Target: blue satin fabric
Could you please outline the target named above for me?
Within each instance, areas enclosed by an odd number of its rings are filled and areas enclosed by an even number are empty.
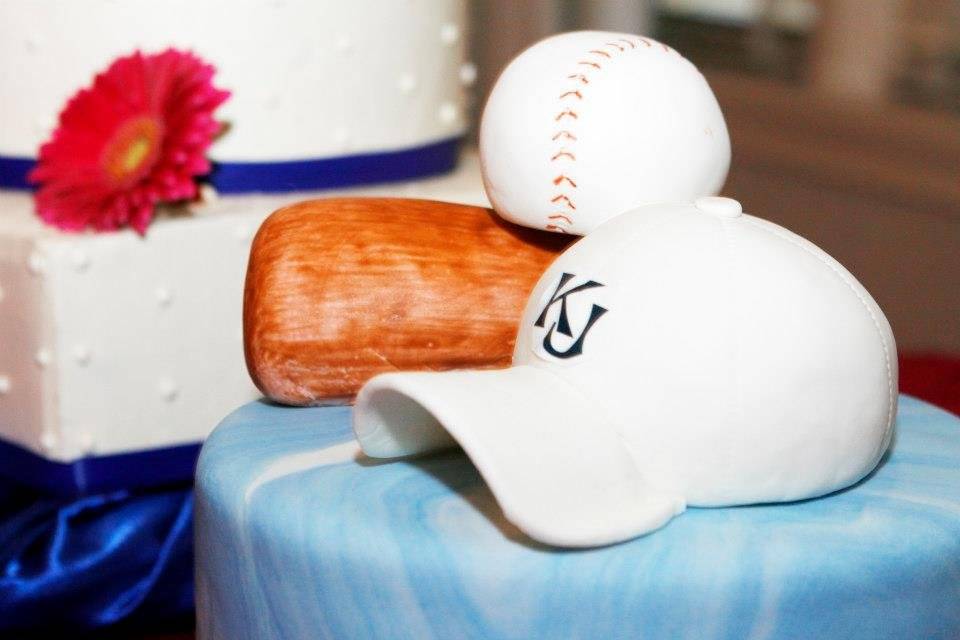
[[[46,497],[18,488],[0,485],[0,637],[10,637],[11,632],[69,629],[73,634],[119,624],[134,627],[160,627],[191,618],[193,610],[192,486],[186,485],[140,492],[118,491],[68,500]]]

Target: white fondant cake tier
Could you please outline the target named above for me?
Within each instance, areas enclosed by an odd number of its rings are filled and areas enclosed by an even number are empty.
[[[447,452],[424,458],[386,462],[363,457],[353,438],[348,407],[284,408],[258,401],[229,415],[205,444],[198,467],[196,525],[198,630],[201,640],[328,638],[426,639],[431,638],[535,639],[576,638],[711,639],[954,639],[960,637],[960,419],[913,398],[903,397],[899,405],[896,442],[875,472],[851,488],[820,498],[795,503],[692,510],[656,532],[621,544],[586,550],[560,550],[534,543],[506,520],[481,477],[461,452]]]
[[[101,234],[67,234],[43,225],[33,214],[30,195],[8,191],[0,194],[0,439],[58,462],[200,441],[219,417],[236,405],[259,395],[248,378],[243,361],[241,314],[243,282],[251,239],[263,219],[280,206],[306,198],[339,195],[407,196],[485,205],[476,155],[467,154],[456,172],[443,177],[371,188],[310,193],[224,197],[173,216],[159,216],[143,238],[130,231]]]
[[[199,442],[218,415],[256,394],[243,367],[240,323],[241,294],[250,239],[263,218],[277,208],[303,198],[346,193],[422,197],[485,204],[475,158],[446,179],[422,180],[455,168],[458,140],[467,127],[465,88],[476,74],[465,60],[466,0],[412,0],[405,2],[310,0],[164,0],[48,0],[6,0],[0,4],[0,461],[27,483],[78,490],[94,485],[85,465],[42,466],[30,453],[57,462],[108,460],[97,473],[113,482],[119,469],[109,456]],[[226,197],[196,208],[196,215],[158,216],[143,239],[128,231],[100,235],[66,234],[42,225],[34,216],[27,175],[68,100],[120,57],[134,52],[157,53],[171,47],[194,52],[217,69],[212,82],[232,95],[214,115],[229,125],[208,150],[214,169],[207,178],[221,193],[288,192],[283,196]],[[156,471],[153,464],[126,458],[121,464],[144,485]],[[179,451],[180,470],[157,475],[165,482],[190,469],[195,450]],[[345,186],[419,179],[383,187],[344,191]]]
[[[415,0],[403,2],[316,0],[163,0],[45,0],[3,0],[0,11],[0,157],[34,158],[40,144],[50,135],[65,101],[115,58],[138,49],[152,53],[172,46],[192,50],[217,68],[215,82],[233,94],[217,113],[231,128],[211,147],[210,158],[220,162],[298,160],[411,148],[460,136],[466,128],[464,80],[472,80],[471,66],[464,67],[466,5],[464,0]]]

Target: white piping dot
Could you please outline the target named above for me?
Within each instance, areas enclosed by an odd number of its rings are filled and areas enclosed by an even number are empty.
[[[84,367],[90,363],[92,356],[91,350],[84,345],[76,345],[73,350],[73,355],[77,364]]]
[[[204,204],[212,204],[219,200],[219,192],[210,183],[202,183],[199,188],[199,200]]]
[[[47,136],[57,127],[58,123],[57,119],[51,116],[49,117],[40,117],[35,120],[34,125],[35,132],[43,136]]]
[[[94,452],[95,446],[93,435],[89,432],[85,431],[77,435],[77,443],[82,453],[87,454]]]
[[[450,46],[456,43],[460,37],[460,28],[454,23],[446,23],[441,27],[440,34],[440,38],[443,44]]]
[[[42,368],[50,364],[52,357],[51,351],[47,348],[41,348],[36,351],[34,356],[34,360],[37,365]]]
[[[175,381],[169,378],[164,378],[159,381],[157,389],[162,399],[168,402],[173,402],[179,396],[179,389]]]
[[[71,254],[71,261],[73,266],[76,271],[81,273],[86,271],[89,267],[91,262],[90,256],[80,249],[75,249]]]
[[[345,35],[341,35],[337,40],[335,44],[336,49],[341,52],[346,54],[351,52],[353,49],[353,41],[349,36]]]
[[[30,272],[35,275],[42,275],[46,266],[46,262],[44,256],[35,250],[28,256],[27,263],[27,267]]]
[[[281,97],[277,94],[272,94],[264,100],[263,106],[265,110],[269,111],[273,111],[277,110],[280,106],[282,101]]]
[[[456,122],[459,116],[459,109],[453,102],[445,102],[440,106],[439,113],[439,118],[441,122],[448,125]]]
[[[0,395],[4,395],[8,393],[11,389],[12,385],[9,376],[4,375],[0,375]]]
[[[164,287],[158,287],[155,291],[155,295],[157,303],[161,308],[168,308],[172,303],[173,299],[173,295],[171,291]]]
[[[460,81],[463,86],[471,86],[476,82],[477,76],[477,68],[472,62],[467,62],[462,64],[458,73]]]
[[[414,92],[417,86],[417,81],[415,76],[411,73],[402,73],[398,80],[398,87],[400,91],[406,94],[410,94]]]
[[[49,452],[56,448],[59,442],[57,434],[51,431],[46,431],[41,434],[39,443],[42,449]]]
[[[341,150],[347,150],[350,146],[350,132],[344,127],[339,127],[334,130],[333,135],[334,140]]]

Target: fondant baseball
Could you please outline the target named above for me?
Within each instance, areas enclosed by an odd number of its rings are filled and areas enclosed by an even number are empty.
[[[649,38],[629,34],[587,31],[561,34],[546,39],[525,50],[506,67],[492,89],[481,119],[480,150],[484,183],[493,207],[503,218],[525,226],[581,236],[612,217],[645,203],[689,200],[718,193],[724,182],[730,162],[730,141],[721,110],[706,80],[694,65],[670,47]]]

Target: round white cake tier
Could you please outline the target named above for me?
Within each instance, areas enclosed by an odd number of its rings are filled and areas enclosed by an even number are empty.
[[[0,100],[0,179],[0,187],[15,186],[7,174],[21,173],[56,126],[57,116],[69,97],[92,82],[94,74],[107,68],[113,59],[140,50],[149,54],[173,47],[192,51],[217,67],[214,83],[233,94],[217,113],[230,127],[211,149],[210,158],[219,163],[274,163],[419,150],[459,138],[466,129],[464,82],[473,78],[464,62],[466,11],[465,0],[415,0],[408,2],[317,0],[203,0],[127,0],[121,3],[110,0],[6,0],[0,4]],[[349,171],[351,166],[279,167],[277,171]],[[395,176],[398,180],[432,172],[426,170]],[[411,162],[402,156],[394,162]]]

